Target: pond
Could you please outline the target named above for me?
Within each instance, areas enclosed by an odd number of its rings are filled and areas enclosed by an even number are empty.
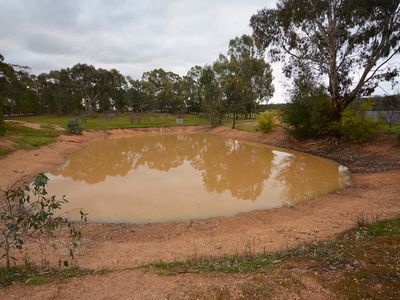
[[[69,202],[63,208],[70,220],[78,220],[80,207],[86,211],[90,222],[141,223],[150,223],[234,215],[241,212],[270,209],[290,205],[294,205],[317,195],[339,189],[349,183],[349,175],[345,168],[333,161],[299,152],[264,145],[233,140],[205,133],[181,134],[145,135],[123,138],[108,138],[96,141],[69,156],[63,165],[48,174],[50,181],[48,187],[49,195],[66,195]]]

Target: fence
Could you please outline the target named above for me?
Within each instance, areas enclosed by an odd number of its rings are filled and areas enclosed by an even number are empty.
[[[366,114],[366,116],[371,118],[376,121],[383,120],[387,123],[396,124],[400,124],[400,111],[367,111]]]

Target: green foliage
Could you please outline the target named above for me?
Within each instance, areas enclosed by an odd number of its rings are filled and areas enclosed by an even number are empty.
[[[182,114],[186,112],[184,106],[185,104],[183,99],[181,96],[181,77],[177,74],[170,72],[164,70],[160,68],[144,73],[142,79],[142,88],[149,97],[146,99],[152,99],[153,103],[151,109],[156,110],[167,113],[178,113]]]
[[[258,128],[261,132],[266,133],[271,131],[275,126],[274,119],[277,115],[278,114],[274,111],[267,111],[265,112],[260,114],[258,120]]]
[[[282,118],[285,123],[290,126],[290,128],[295,135],[302,137],[323,136],[329,134],[332,127],[333,118],[331,106],[329,98],[322,90],[311,88],[307,94],[301,93],[297,93],[282,111]]]
[[[6,128],[3,116],[0,113],[0,136],[3,136],[5,134]]]
[[[3,110],[4,102],[3,96],[2,98],[0,94],[0,136],[3,136],[5,134],[6,128],[4,120]]]
[[[365,102],[362,106],[357,112],[353,112],[352,110],[348,109],[343,113],[342,119],[340,127],[340,133],[345,137],[357,143],[363,143],[367,142],[372,135],[378,131],[380,124],[376,122],[371,118],[365,116],[365,112],[369,110],[373,104],[373,102]]]
[[[76,135],[78,135],[82,134],[83,130],[83,128],[79,119],[78,118],[74,118],[70,120],[67,125],[67,129],[68,133]]]
[[[264,52],[254,38],[246,35],[230,40],[227,57],[221,54],[218,59],[214,64],[213,68],[218,78],[224,97],[225,107],[228,113],[232,113],[232,128],[235,128],[237,114],[242,113],[256,113],[257,105],[261,102],[267,102],[273,94],[274,89],[272,83],[272,70],[269,64],[265,61]]]
[[[23,187],[13,188],[3,191],[4,199],[0,208],[0,245],[4,253],[0,259],[5,259],[7,268],[11,268],[11,261],[16,259],[12,256],[13,250],[21,250],[26,243],[32,240],[38,242],[42,236],[51,237],[55,232],[59,232],[65,229],[72,241],[66,245],[70,257],[74,259],[74,250],[78,245],[77,243],[81,237],[81,233],[77,227],[69,222],[65,217],[58,215],[58,211],[61,209],[62,205],[68,202],[64,195],[60,200],[54,196],[49,197],[46,190],[48,179],[43,173],[37,176],[32,185],[27,185]],[[81,218],[86,221],[86,214],[81,210]],[[63,265],[69,265],[66,260]]]
[[[374,236],[391,236],[400,237],[400,219],[393,219],[391,220],[381,221],[381,222],[371,225],[368,226],[367,229],[368,234]]]
[[[334,119],[331,103],[329,97],[326,93],[324,87],[319,84],[314,75],[313,70],[306,65],[299,65],[298,68],[299,72],[295,76],[291,92],[291,100],[282,110],[282,120],[287,124],[295,135],[303,137],[321,136],[326,135],[331,131],[333,119]]]
[[[216,77],[216,73],[214,71],[211,67],[207,67],[203,69],[200,79],[200,89],[203,99],[203,109],[206,113],[210,123],[213,128],[221,124],[222,120],[222,116],[224,109],[222,101],[222,92],[218,81]]]
[[[343,114],[343,118],[341,127],[341,131],[342,135],[357,143],[366,143],[372,134],[376,133],[377,129],[377,124],[371,119],[360,115],[356,115],[350,112],[346,111]]]

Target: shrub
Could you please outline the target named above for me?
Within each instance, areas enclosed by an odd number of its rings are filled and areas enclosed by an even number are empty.
[[[221,125],[222,121],[222,118],[218,112],[218,114],[212,113],[209,115],[209,119],[211,126],[212,127],[214,128],[220,125]]]
[[[400,128],[395,134],[398,141],[400,142]]]
[[[274,119],[276,116],[277,115],[275,111],[267,111],[265,112],[260,114],[258,120],[258,128],[261,132],[266,133],[271,131],[275,126]]]
[[[326,135],[332,130],[333,116],[330,102],[328,97],[322,93],[320,93],[309,97],[297,97],[291,100],[291,102],[282,110],[282,119],[290,128],[295,135],[303,137],[321,136]]]
[[[4,198],[0,207],[0,245],[3,249],[4,253],[1,258],[6,260],[6,266],[9,270],[11,266],[11,260],[15,260],[12,255],[13,250],[20,249],[29,241],[40,242],[42,236],[51,237],[57,231],[62,232],[65,228],[72,242],[67,244],[68,252],[72,259],[74,255],[74,249],[78,246],[77,241],[81,238],[81,234],[77,227],[72,224],[64,217],[57,215],[57,213],[64,203],[68,202],[64,195],[60,200],[53,196],[49,197],[45,187],[48,182],[48,178],[43,174],[39,174],[31,186],[25,186],[21,188],[12,188],[3,192]],[[86,214],[81,210],[81,218],[86,221]],[[68,262],[64,260],[64,265],[67,266]]]
[[[0,95],[0,136],[4,135],[6,130],[5,121],[4,123],[3,108],[2,99]]]
[[[366,116],[366,111],[370,110],[374,102],[365,102],[357,112],[353,112],[351,109],[347,109],[342,116],[342,120],[340,128],[340,133],[345,137],[357,143],[363,143],[367,142],[371,135],[377,132],[380,126],[380,122],[376,122],[371,118]]]
[[[4,135],[6,130],[4,119],[0,114],[0,136]]]
[[[67,131],[71,134],[82,134],[83,130],[83,127],[82,127],[79,119],[75,118],[69,121],[67,125]]]

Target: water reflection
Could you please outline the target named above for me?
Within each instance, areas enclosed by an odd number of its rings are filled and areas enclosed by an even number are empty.
[[[210,134],[168,134],[164,135],[148,135],[129,138],[107,139],[95,142],[83,149],[69,156],[66,162],[50,174],[49,194],[66,194],[71,201],[66,205],[65,210],[83,208],[90,213],[90,221],[109,222],[131,222],[135,223],[154,222],[237,214],[238,212],[277,207],[290,203],[294,204],[311,196],[333,190],[343,186],[348,178],[335,162],[296,152],[267,146],[224,139]]]
[[[277,155],[277,161],[274,162],[274,168],[277,170],[275,180],[280,183],[285,190],[285,194],[288,199],[291,199],[291,203],[293,204],[306,198],[309,198],[318,194],[322,191],[326,192],[337,189],[338,186],[345,186],[348,182],[342,178],[348,178],[347,174],[340,171],[339,166],[331,169],[325,167],[324,165],[325,159],[305,154],[300,155],[286,154],[282,152],[275,151]]]
[[[263,189],[263,183],[270,175],[272,162],[275,155],[270,151],[265,151],[264,147],[247,144],[232,140],[225,140],[213,135],[197,134],[190,135],[178,135],[144,136],[126,139],[109,139],[100,143],[93,143],[83,150],[72,154],[62,167],[51,173],[56,176],[60,175],[91,184],[96,184],[103,181],[109,176],[126,176],[130,171],[142,166],[164,172],[180,166],[187,160],[193,168],[202,172],[203,183],[209,192],[217,192],[230,191],[234,197],[246,200],[255,200],[261,193]]]

